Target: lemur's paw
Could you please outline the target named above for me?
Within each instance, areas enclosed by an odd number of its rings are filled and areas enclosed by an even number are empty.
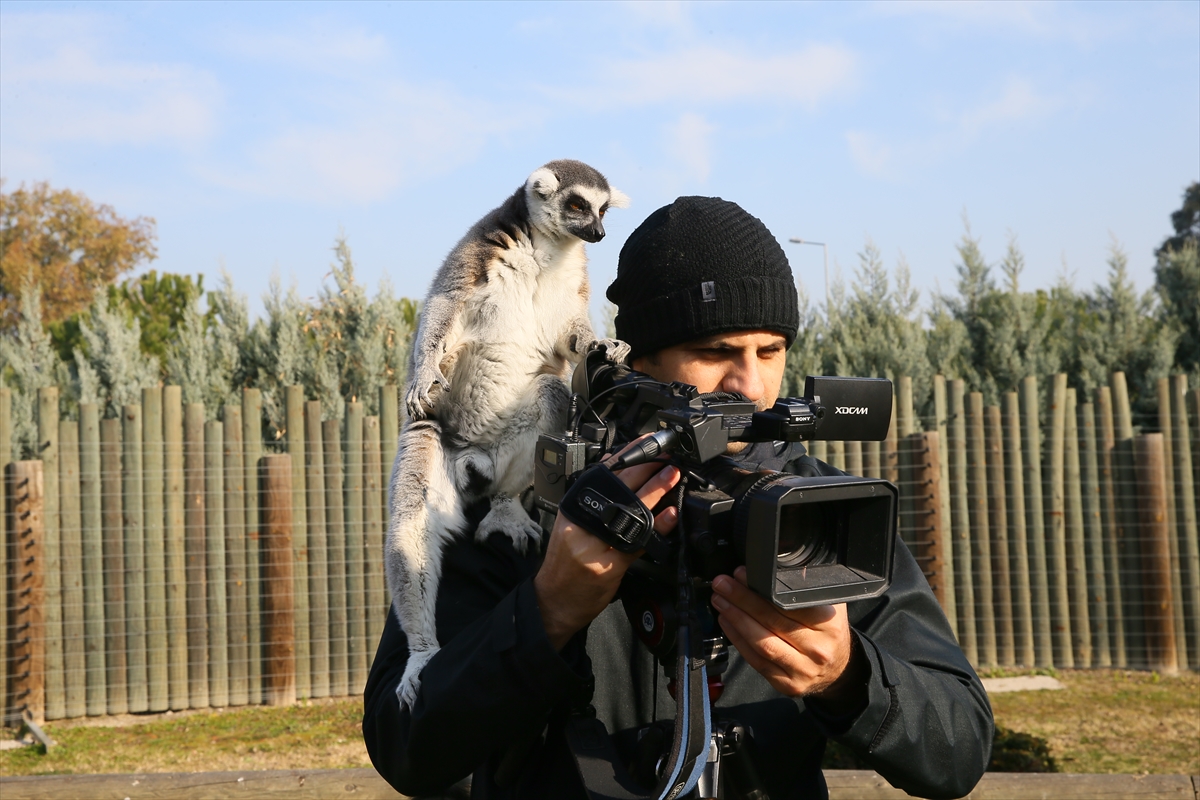
[[[500,503],[493,502],[492,508],[477,527],[477,541],[485,542],[492,533],[501,533],[511,541],[515,550],[524,555],[532,544],[534,554],[540,549],[543,532],[540,526],[532,520],[520,505],[511,499]]]
[[[420,369],[410,382],[405,397],[405,404],[409,418],[415,420],[424,419],[432,415],[435,405],[435,401],[431,395],[434,385],[440,386],[444,393],[450,389],[449,381],[436,366],[426,368]]]
[[[396,694],[402,709],[406,707],[411,709],[416,699],[420,686],[420,674],[426,663],[438,652],[440,648],[433,648],[428,650],[410,651],[409,659],[402,677],[396,688]]]
[[[605,356],[610,360],[619,363],[623,363],[628,356],[631,350],[631,346],[622,340],[607,338],[603,338],[595,340],[588,345],[588,351],[603,348],[605,351]]]

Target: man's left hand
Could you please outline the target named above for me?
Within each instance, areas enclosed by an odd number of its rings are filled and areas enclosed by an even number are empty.
[[[765,677],[772,687],[785,696],[816,696],[833,710],[855,708],[866,690],[863,670],[868,668],[862,653],[853,646],[845,603],[783,611],[746,586],[746,568],[738,567],[733,578],[724,574],[713,581],[713,606],[718,611],[720,627],[748,664]]]

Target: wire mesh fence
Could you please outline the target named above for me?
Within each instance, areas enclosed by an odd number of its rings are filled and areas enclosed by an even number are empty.
[[[5,591],[0,591],[0,702],[6,722],[26,712],[45,719],[270,703],[360,693],[389,607],[382,558],[388,474],[400,421],[396,386],[383,387],[377,416],[368,416],[356,401],[333,413],[292,386],[286,393],[286,431],[280,442],[261,441],[262,401],[254,389],[212,422],[201,404],[183,403],[179,386],[143,390],[141,405],[124,406],[120,418],[101,419],[100,408],[83,404],[75,420],[59,420],[57,389],[41,389],[38,422],[41,460],[12,462],[9,395],[0,389],[0,464],[3,480]],[[1200,606],[1200,559],[1196,530],[1200,392],[1179,376],[1160,381],[1158,433],[1134,430],[1122,373],[1091,397],[1079,398],[1060,374],[1043,386],[1030,377],[993,407],[959,381],[934,378],[934,418],[919,418],[913,411],[911,381],[898,378],[891,429],[885,442],[813,442],[813,454],[853,474],[885,478],[900,487],[900,533],[921,566],[971,662],[979,666],[1131,667],[1168,671],[1199,667],[1197,616]]]

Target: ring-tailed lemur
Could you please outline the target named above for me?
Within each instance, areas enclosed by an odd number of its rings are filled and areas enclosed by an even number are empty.
[[[609,207],[625,207],[629,200],[592,167],[577,161],[559,159],[535,171],[506,202],[476,223],[449,254],[433,281],[425,303],[410,360],[405,402],[409,418],[401,433],[391,478],[391,505],[385,559],[393,607],[407,637],[410,655],[396,692],[402,707],[415,701],[421,669],[438,650],[434,610],[446,542],[465,529],[464,507],[475,499],[491,497],[490,510],[476,530],[478,541],[498,532],[508,537],[519,551],[540,546],[542,532],[517,499],[531,483],[537,435],[562,426],[569,397],[566,373],[595,339],[588,315],[589,289],[584,242],[597,243],[604,235],[602,220]],[[623,344],[609,342],[610,352],[621,358],[629,351]]]

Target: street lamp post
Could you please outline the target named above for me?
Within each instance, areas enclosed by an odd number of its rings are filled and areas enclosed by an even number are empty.
[[[792,236],[788,241],[798,244],[818,245],[823,248],[824,264],[824,277],[826,306],[828,307],[829,301],[828,270],[828,252],[826,243],[806,240]]]

